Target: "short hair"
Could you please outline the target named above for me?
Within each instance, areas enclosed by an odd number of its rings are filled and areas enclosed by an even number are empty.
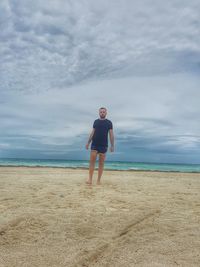
[[[108,110],[104,107],[100,107],[102,108],[99,108],[99,110],[103,109],[107,111]]]

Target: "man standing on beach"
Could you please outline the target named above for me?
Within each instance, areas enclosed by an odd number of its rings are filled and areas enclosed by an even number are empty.
[[[94,171],[97,154],[99,155],[99,159],[98,174],[97,184],[100,185],[100,182],[104,167],[104,163],[106,154],[108,147],[108,134],[109,132],[110,144],[111,142],[110,152],[114,152],[114,141],[113,126],[111,121],[107,119],[106,118],[107,112],[106,108],[102,107],[99,110],[99,119],[95,120],[93,125],[93,129],[89,137],[88,142],[86,145],[86,149],[88,149],[91,142],[92,140],[90,158],[89,175],[89,179],[85,182],[90,185],[92,184],[92,179]]]

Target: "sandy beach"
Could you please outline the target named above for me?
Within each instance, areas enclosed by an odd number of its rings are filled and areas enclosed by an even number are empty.
[[[129,171],[105,171],[101,186],[94,185],[90,186],[85,185],[85,180],[87,176],[87,170],[58,168],[0,167],[0,267],[38,267],[49,266],[53,267],[98,266],[125,267],[134,266],[200,266],[200,174],[190,173],[176,173]]]

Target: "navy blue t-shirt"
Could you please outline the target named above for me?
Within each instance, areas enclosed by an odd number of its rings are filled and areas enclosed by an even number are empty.
[[[93,127],[95,130],[92,140],[92,145],[107,147],[108,145],[108,133],[110,129],[113,129],[113,126],[111,121],[107,119],[102,119],[104,120],[98,119],[94,121]]]

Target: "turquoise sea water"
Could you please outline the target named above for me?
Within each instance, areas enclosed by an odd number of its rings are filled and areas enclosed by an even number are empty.
[[[135,170],[158,171],[165,171],[186,172],[200,172],[200,164],[179,164],[149,163],[145,163],[123,162],[111,162],[107,161],[106,163],[105,161],[105,169],[116,170]],[[36,166],[47,167],[53,167],[74,168],[88,168],[90,162],[86,161],[70,160],[58,160],[32,159],[0,159],[0,166],[28,166],[32,167]]]

